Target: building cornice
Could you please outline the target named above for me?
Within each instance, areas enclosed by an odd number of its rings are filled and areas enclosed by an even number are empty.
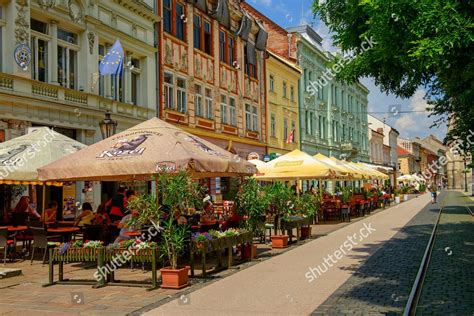
[[[114,2],[143,17],[153,22],[157,22],[161,21],[161,17],[159,16],[154,13],[152,8],[147,5],[142,1],[136,0],[113,0]]]

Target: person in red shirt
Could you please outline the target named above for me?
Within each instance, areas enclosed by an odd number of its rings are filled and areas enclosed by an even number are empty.
[[[125,195],[126,189],[123,187],[119,187],[117,194],[111,198],[112,199],[107,202],[107,208],[109,211],[109,216],[111,221],[114,222],[119,221],[125,216],[126,210],[126,204],[127,204]]]

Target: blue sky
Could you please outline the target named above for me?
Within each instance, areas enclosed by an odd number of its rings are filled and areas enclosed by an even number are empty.
[[[284,27],[288,27],[298,25],[304,22],[308,24],[312,24],[313,27],[323,39],[323,45],[326,49],[333,50],[328,28],[317,19],[314,18],[311,9],[312,0],[245,0],[250,4],[275,22]],[[407,137],[412,138],[416,136],[423,137],[433,134],[442,140],[446,132],[446,127],[430,128],[434,119],[428,117],[428,112],[416,112],[414,113],[399,113],[397,116],[389,113],[382,114],[376,113],[372,114],[382,119],[385,117],[387,123],[396,128],[400,133],[402,137]],[[360,81],[370,90],[369,99],[369,112],[389,112],[394,105],[400,106],[402,111],[410,111],[408,110],[422,111],[426,109],[427,105],[424,99],[425,91],[420,89],[409,99],[400,99],[393,95],[382,93],[370,78],[365,78]]]

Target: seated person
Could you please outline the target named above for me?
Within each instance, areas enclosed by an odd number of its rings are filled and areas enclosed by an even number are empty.
[[[48,207],[44,212],[42,215],[42,219],[44,223],[54,223],[56,220],[58,205],[59,204],[55,201],[51,201],[48,205]]]
[[[234,207],[230,212],[229,216],[224,222],[221,226],[221,230],[224,231],[228,229],[229,228],[236,228],[239,226],[239,222],[243,219],[240,215],[238,215]]]
[[[128,240],[132,238],[125,233],[130,232],[138,231],[136,227],[132,226],[128,223],[131,219],[133,217],[138,215],[138,211],[132,211],[132,212],[124,216],[120,222],[117,227],[120,229],[119,236],[115,239],[114,243],[116,244],[126,240]]]
[[[186,225],[187,223],[187,219],[179,212],[181,211],[176,211],[175,214],[175,219],[178,225]]]
[[[101,203],[97,209],[97,212],[95,216],[94,223],[96,225],[98,225],[107,226],[111,224],[111,220],[106,211],[105,203],[102,204]]]
[[[200,221],[201,225],[212,225],[216,223],[217,221],[213,215],[213,205],[211,201],[209,200],[207,200],[204,202],[203,211],[200,216]]]
[[[41,215],[39,215],[35,208],[30,204],[30,200],[28,196],[22,196],[19,201],[15,207],[13,211],[13,213],[18,214],[28,214],[31,220],[36,219],[34,220],[39,220],[41,219]]]
[[[86,202],[82,204],[82,212],[79,217],[75,220],[74,225],[74,226],[78,226],[81,227],[85,225],[92,225],[95,219],[95,215],[93,212],[92,206],[90,203]]]

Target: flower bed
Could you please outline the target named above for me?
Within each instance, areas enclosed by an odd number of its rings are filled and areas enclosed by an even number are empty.
[[[206,276],[205,264],[206,258],[206,254],[214,251],[218,253],[219,259],[219,266],[220,264],[221,254],[223,249],[228,249],[228,268],[230,268],[232,264],[232,248],[238,245],[253,244],[253,234],[245,230],[233,229],[232,228],[223,232],[212,230],[207,233],[196,233],[192,235],[190,256],[191,254],[191,276],[194,276],[194,256],[196,253],[202,255],[202,264],[203,276]]]

